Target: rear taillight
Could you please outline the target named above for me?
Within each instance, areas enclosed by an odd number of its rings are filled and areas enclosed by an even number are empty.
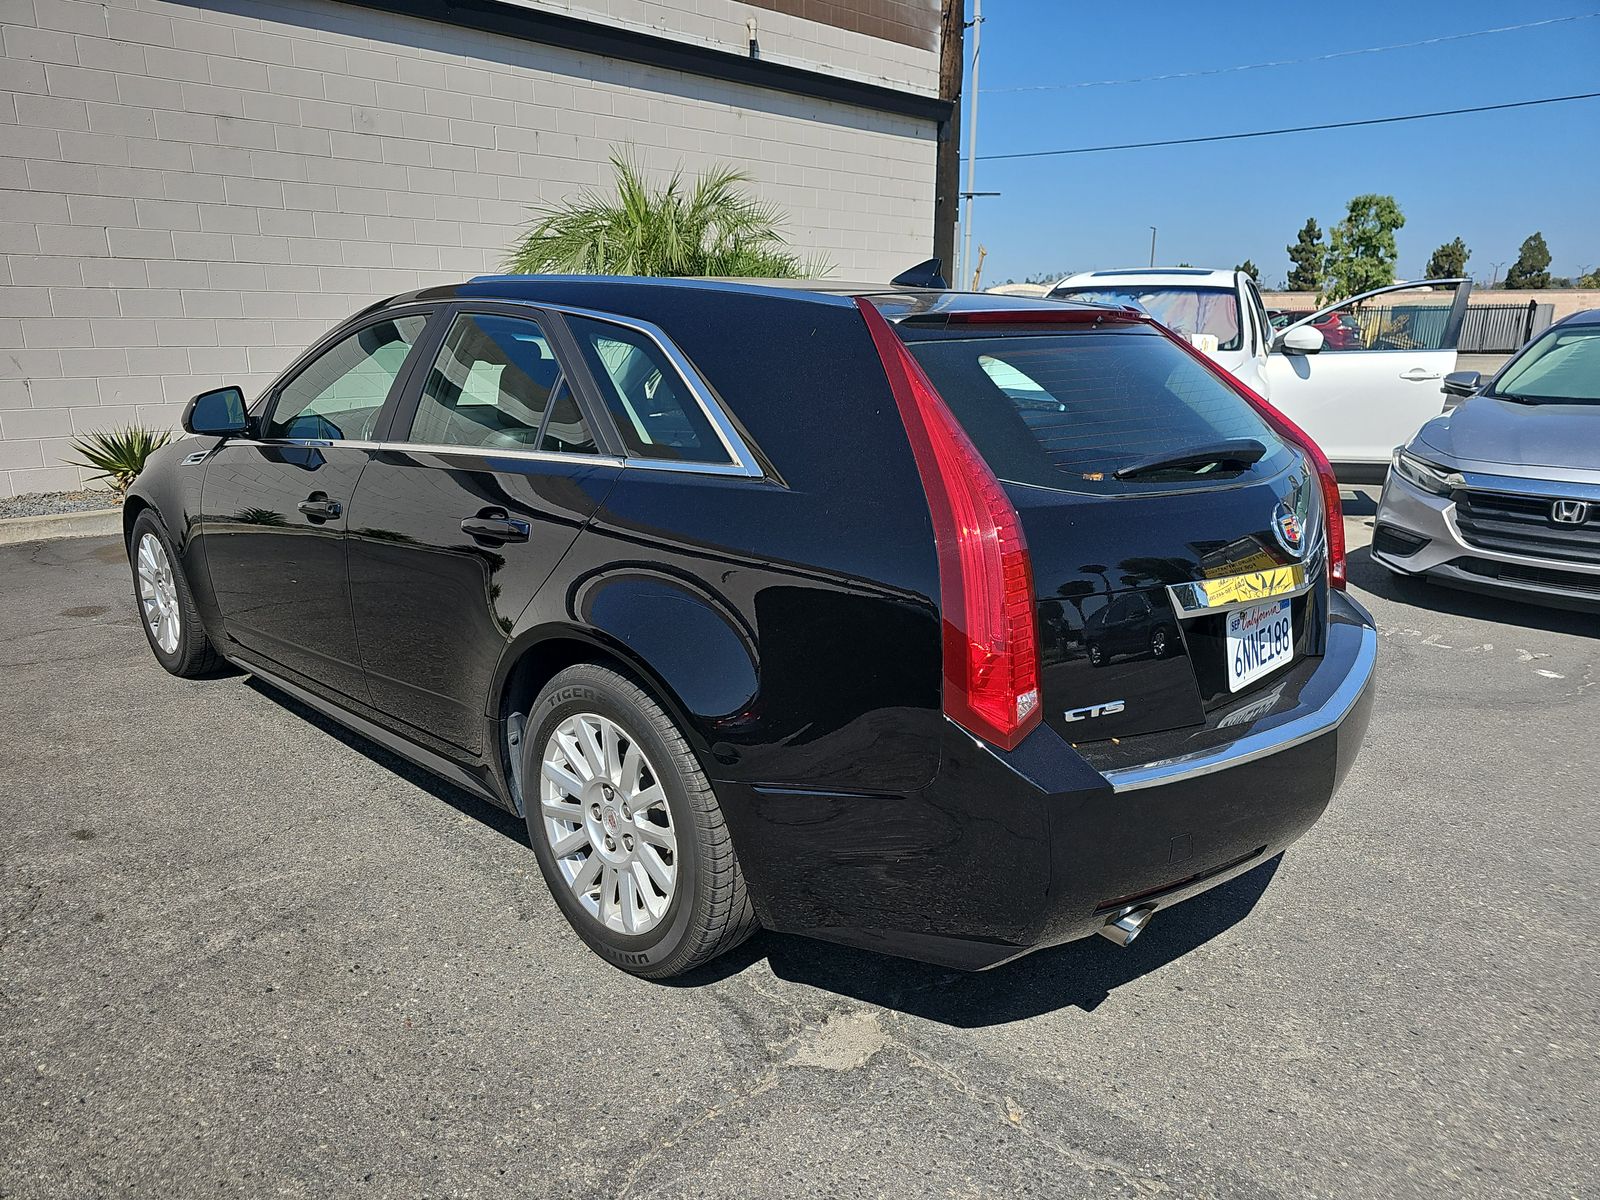
[[[946,715],[973,734],[1008,750],[1016,747],[1041,720],[1038,641],[1031,565],[1019,517],[997,479],[887,320],[868,300],[856,299],[878,351],[912,447],[930,509],[938,555],[943,637],[943,704]]]
[[[1184,338],[1156,323],[1156,328],[1193,357],[1250,404],[1281,438],[1301,449],[1310,460],[1318,476],[1324,508],[1327,544],[1327,569],[1329,586],[1343,590],[1346,586],[1346,548],[1339,485],[1329,460],[1312,438],[1266,400]]]

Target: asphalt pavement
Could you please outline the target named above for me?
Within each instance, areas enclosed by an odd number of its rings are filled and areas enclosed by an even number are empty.
[[[1382,629],[1379,693],[1365,751],[1325,818],[1281,860],[1158,917],[1129,950],[1096,938],[972,976],[768,934],[678,986],[644,983],[604,965],[571,934],[545,890],[519,822],[449,788],[241,675],[190,683],[163,674],[141,638],[120,545],[85,539],[0,548],[0,1197],[153,1196],[1040,1196],[1390,1197],[1591,1195],[1599,1178],[1596,778],[1600,776],[1600,620],[1395,582],[1356,551],[1351,587]],[[1360,542],[1371,505],[1354,496],[1349,530]]]

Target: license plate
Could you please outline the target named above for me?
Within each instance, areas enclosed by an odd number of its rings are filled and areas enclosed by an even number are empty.
[[[1236,692],[1258,678],[1289,662],[1294,652],[1292,626],[1291,601],[1284,600],[1232,610],[1227,615],[1227,665],[1230,690]]]

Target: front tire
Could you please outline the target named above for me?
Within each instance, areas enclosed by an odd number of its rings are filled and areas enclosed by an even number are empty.
[[[661,707],[631,679],[606,667],[585,663],[560,672],[541,692],[533,707],[523,748],[524,810],[532,845],[550,891],[573,928],[600,957],[637,976],[659,980],[690,971],[738,945],[754,931],[757,922],[719,805],[687,741]]]
[[[156,660],[171,674],[188,679],[215,673],[224,662],[207,637],[185,575],[177,564],[177,554],[163,525],[154,511],[148,508],[137,517],[127,545],[141,623]]]

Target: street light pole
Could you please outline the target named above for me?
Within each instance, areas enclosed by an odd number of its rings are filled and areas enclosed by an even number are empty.
[[[970,84],[968,144],[966,150],[968,158],[963,223],[963,245],[961,266],[956,276],[958,283],[966,278],[971,261],[973,199],[975,193],[976,138],[979,91],[979,58],[981,35],[981,0],[973,0],[972,41],[973,45]]]
[[[1152,235],[1151,242],[1149,266],[1153,268],[1155,264],[1157,227],[1149,226]]]

